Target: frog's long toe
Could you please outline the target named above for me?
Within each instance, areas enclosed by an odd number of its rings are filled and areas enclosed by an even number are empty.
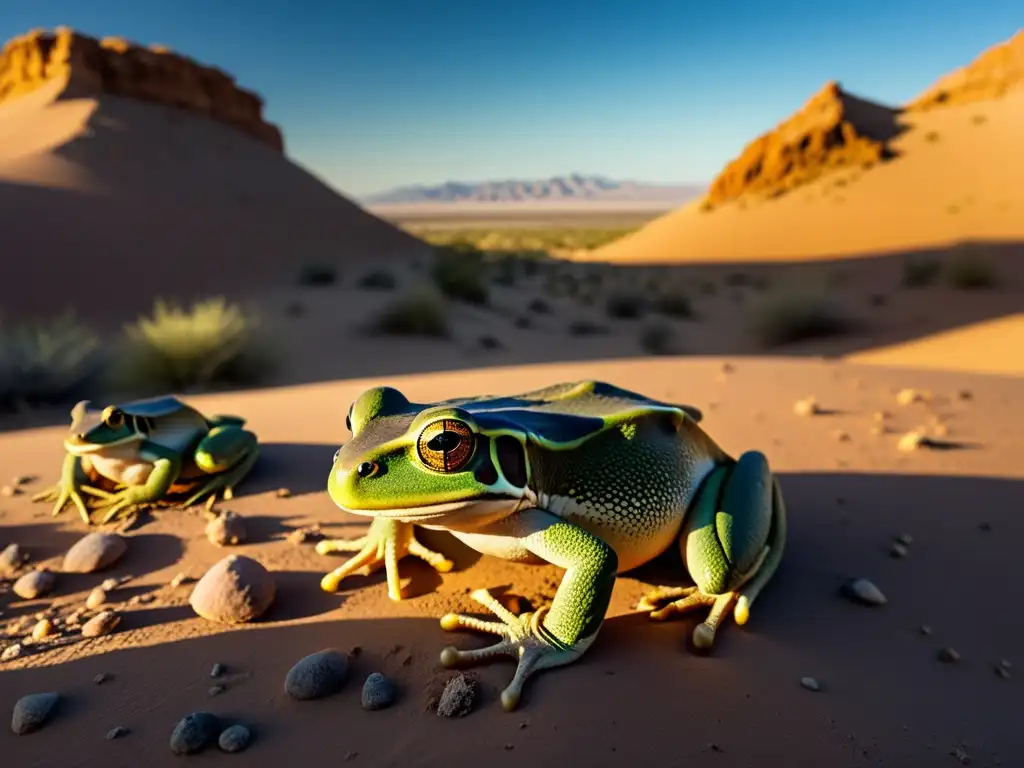
[[[472,592],[471,597],[497,616],[500,621],[487,621],[459,614],[448,614],[441,618],[441,627],[448,631],[466,629],[497,635],[502,638],[499,642],[480,649],[461,650],[453,646],[444,647],[440,656],[441,663],[448,668],[466,666],[503,657],[510,657],[517,660],[517,667],[512,680],[501,694],[502,705],[507,712],[517,709],[526,682],[531,675],[541,670],[571,663],[581,655],[585,647],[563,647],[554,644],[543,630],[541,622],[548,609],[544,607],[535,612],[516,616],[499,603],[486,589]]]
[[[716,634],[722,620],[736,602],[739,596],[736,592],[730,592],[720,595],[708,595],[701,592],[695,587],[662,587],[653,591],[643,598],[638,606],[642,610],[650,610],[649,619],[656,621],[663,621],[702,607],[712,608],[705,620],[693,629],[692,640],[695,647],[704,650],[709,649],[713,646]],[[742,624],[746,622],[746,613],[742,613],[737,605],[736,616],[737,623]],[[658,603],[662,603],[666,600],[671,601],[657,608]]]

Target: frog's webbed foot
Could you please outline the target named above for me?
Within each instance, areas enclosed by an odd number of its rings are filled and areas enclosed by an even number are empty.
[[[99,524],[106,524],[112,521],[123,519],[137,515],[147,505],[138,500],[134,487],[112,494],[106,494],[97,506],[98,511],[104,513]]]
[[[401,600],[403,595],[398,569],[398,561],[407,555],[415,556],[425,561],[437,571],[443,573],[449,572],[454,566],[453,562],[442,555],[427,548],[415,539],[414,524],[380,518],[373,521],[366,536],[350,540],[341,539],[323,540],[317,543],[316,550],[321,556],[336,553],[356,553],[343,564],[323,577],[321,587],[324,591],[335,592],[346,577],[363,569],[367,572],[373,572],[383,567],[386,571],[389,598],[396,601]]]
[[[638,610],[649,611],[649,619],[656,621],[663,621],[702,607],[712,608],[705,620],[693,629],[692,640],[695,647],[703,650],[710,649],[714,642],[717,630],[722,620],[737,601],[739,594],[731,591],[721,595],[708,595],[703,593],[695,586],[688,587],[658,587],[646,594],[637,605]],[[748,613],[737,604],[734,618],[737,624],[745,624]]]
[[[253,439],[253,446],[238,463],[213,476],[186,500],[181,505],[185,507],[191,506],[207,495],[207,510],[211,510],[216,501],[217,494],[220,490],[223,500],[231,500],[234,496],[235,487],[250,473],[258,458],[259,453]],[[212,462],[213,458],[206,458],[205,462]]]
[[[535,612],[517,616],[505,608],[485,588],[471,593],[471,597],[496,615],[500,621],[486,621],[458,614],[448,614],[441,618],[441,627],[448,631],[467,629],[497,635],[502,638],[498,643],[479,649],[460,650],[451,645],[442,650],[440,659],[443,665],[450,668],[488,661],[501,657],[511,657],[517,661],[516,671],[511,682],[500,695],[504,710],[511,711],[517,708],[527,679],[538,671],[568,664],[579,658],[593,639],[584,640],[571,647],[560,643],[544,630],[541,622],[548,610],[547,605]]]
[[[102,499],[108,498],[113,495],[96,487],[85,485],[79,485],[72,487],[68,487],[62,484],[56,484],[32,496],[31,501],[36,502],[55,502],[52,511],[53,516],[60,514],[70,501],[77,508],[81,517],[87,524],[91,523],[89,507],[82,494]]]

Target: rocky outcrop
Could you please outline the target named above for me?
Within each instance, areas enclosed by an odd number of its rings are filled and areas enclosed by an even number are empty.
[[[1000,98],[1010,91],[1024,86],[1024,28],[1011,38],[986,50],[971,63],[946,75],[907,105],[909,111],[922,111],[940,107]]]
[[[231,76],[221,70],[203,65],[161,46],[143,47],[119,38],[96,39],[65,28],[58,28],[53,32],[35,30],[9,41],[0,52],[0,103],[30,92],[55,79],[67,78],[67,95],[108,94],[170,105],[229,124],[248,135],[283,152],[283,138],[280,130],[262,118],[263,102],[257,94],[238,87]]]
[[[835,81],[828,83],[797,112],[775,128],[747,145],[739,157],[730,162],[712,183],[701,205],[706,210],[748,196],[775,197],[812,180],[828,170],[843,166],[870,166],[892,155],[887,144],[898,132],[896,119],[899,110],[861,99],[842,90]]]

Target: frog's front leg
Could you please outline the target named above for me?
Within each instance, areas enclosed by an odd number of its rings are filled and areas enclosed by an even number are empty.
[[[316,550],[321,555],[343,552],[356,554],[342,565],[323,577],[320,587],[326,592],[336,592],[344,578],[364,568],[371,571],[385,567],[390,600],[400,601],[403,595],[398,569],[398,561],[407,555],[415,556],[425,561],[439,572],[444,573],[452,570],[454,563],[443,555],[428,549],[415,539],[414,524],[386,518],[377,518],[372,522],[366,536],[349,540],[344,539],[324,540],[317,543]]]
[[[649,593],[637,607],[649,611],[651,620],[663,620],[699,607],[711,607],[708,618],[694,629],[692,637],[695,648],[708,649],[713,645],[717,628],[732,606],[736,623],[742,625],[748,621],[751,605],[775,572],[782,558],[786,536],[786,513],[781,491],[762,452],[752,451],[743,454],[735,463],[717,467],[703,482],[683,529],[680,546],[688,570],[696,587],[660,587]]]
[[[513,679],[501,695],[502,706],[509,712],[517,708],[525,683],[530,675],[543,669],[566,665],[578,659],[592,643],[603,623],[616,577],[618,561],[615,551],[604,541],[576,525],[542,510],[536,509],[522,512],[514,519],[514,534],[526,551],[564,569],[565,573],[551,605],[534,612],[517,616],[507,610],[485,590],[478,590],[471,595],[500,619],[496,622],[450,613],[440,620],[445,630],[468,629],[499,635],[502,641],[478,650],[459,650],[450,645],[441,652],[441,664],[451,667],[509,656],[518,661]]]
[[[196,466],[212,477],[185,501],[183,506],[190,506],[209,493],[211,506],[216,497],[217,491],[223,489],[223,498],[227,500],[232,498],[236,486],[247,476],[258,459],[259,449],[256,435],[234,423],[230,423],[220,426],[215,426],[198,444],[193,455]]]
[[[104,499],[113,495],[88,484],[89,478],[84,468],[82,458],[70,453],[66,453],[62,466],[61,476],[58,483],[32,496],[32,502],[49,501],[55,502],[52,514],[55,516],[61,512],[69,501],[76,506],[82,518],[87,525],[91,523],[88,507],[81,494],[85,494]]]
[[[118,492],[110,495],[101,501],[98,507],[105,512],[100,523],[106,523],[116,518],[129,516],[137,512],[142,505],[155,503],[163,499],[180,474],[182,462],[175,453],[153,445],[148,445],[145,452],[152,457],[152,468],[144,484],[129,486]]]

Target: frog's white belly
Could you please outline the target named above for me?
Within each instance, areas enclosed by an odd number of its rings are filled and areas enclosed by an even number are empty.
[[[140,457],[136,451],[106,451],[101,454],[91,454],[87,456],[88,462],[94,470],[102,476],[114,482],[131,486],[144,485],[147,481],[153,469],[153,464]]]

